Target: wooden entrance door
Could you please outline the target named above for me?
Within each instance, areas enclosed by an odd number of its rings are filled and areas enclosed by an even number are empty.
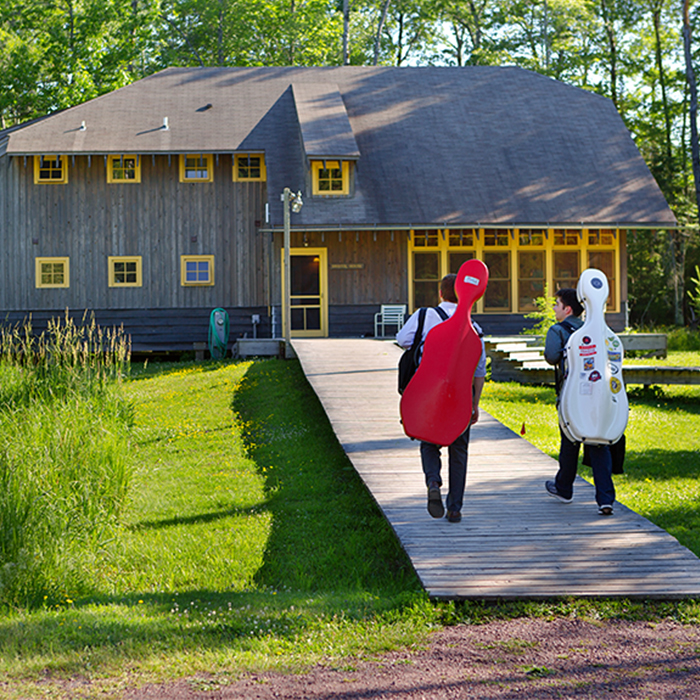
[[[290,301],[291,337],[328,337],[327,272],[327,250],[323,248],[291,248],[290,253],[290,270],[291,290]]]

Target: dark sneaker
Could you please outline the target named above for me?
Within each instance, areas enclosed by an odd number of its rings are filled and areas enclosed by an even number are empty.
[[[447,520],[452,523],[457,523],[461,521],[462,517],[460,511],[452,511],[448,510],[446,516]]]
[[[428,488],[428,499],[427,508],[430,515],[434,518],[442,518],[444,514],[444,506],[441,497],[440,488],[437,482],[431,482]]]
[[[559,493],[557,489],[554,481],[545,481],[545,487],[548,494],[557,499],[565,503],[571,503],[573,499],[572,497],[566,498]]]
[[[611,516],[613,513],[613,506],[611,505],[605,504],[607,505],[601,505],[598,507],[598,511],[600,515],[607,516]]]

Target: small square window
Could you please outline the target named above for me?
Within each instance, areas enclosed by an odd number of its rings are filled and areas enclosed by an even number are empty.
[[[142,286],[142,260],[141,256],[122,257],[111,256],[108,258],[109,272],[109,287],[138,287]]]
[[[511,232],[510,229],[484,229],[484,245],[489,247],[493,246],[500,247],[508,247],[511,236]]]
[[[332,161],[312,161],[312,180],[313,184],[312,191],[313,195],[332,196],[348,195],[350,191],[350,165],[348,161]]]
[[[52,257],[48,258],[35,258],[35,284],[37,288],[62,288],[69,287],[69,258],[65,257]]]
[[[239,182],[252,181],[266,181],[266,171],[264,155],[237,154],[234,156],[233,177],[233,181]]]
[[[181,285],[186,286],[212,286],[214,283],[214,255],[205,255],[203,256],[181,256]]]
[[[184,154],[180,156],[180,182],[194,182],[201,183],[213,181],[212,154]]]
[[[67,164],[67,157],[63,155],[43,155],[34,157],[34,176],[35,184],[66,184],[68,181]]]
[[[140,157],[135,155],[111,155],[108,157],[107,178],[108,183],[141,183],[141,166]]]

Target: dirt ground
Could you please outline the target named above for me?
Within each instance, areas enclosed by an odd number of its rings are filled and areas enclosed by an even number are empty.
[[[633,622],[595,622],[564,619],[522,619],[473,626],[459,625],[434,633],[426,650],[390,653],[372,661],[348,662],[339,667],[318,666],[301,675],[263,673],[246,676],[232,682],[215,677],[202,676],[164,685],[153,685],[131,690],[123,696],[124,700],[269,700],[280,698],[294,700],[338,699],[439,700],[468,698],[514,700],[568,699],[587,700],[700,699],[700,626],[685,626],[669,621],[657,623]]]

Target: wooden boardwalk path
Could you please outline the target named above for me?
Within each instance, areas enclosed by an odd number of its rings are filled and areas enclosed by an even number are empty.
[[[297,339],[292,342],[308,380],[321,401],[340,442],[398,536],[427,592],[435,598],[526,599],[573,596],[648,598],[700,597],[700,560],[665,531],[617,502],[612,518],[598,516],[592,485],[578,477],[573,504],[564,504],[546,495],[543,484],[556,473],[556,462],[484,412],[472,433],[463,520],[458,525],[430,518],[426,510],[426,496],[417,443],[406,438],[400,426],[396,382],[396,368],[401,351],[391,342],[366,339]]]

